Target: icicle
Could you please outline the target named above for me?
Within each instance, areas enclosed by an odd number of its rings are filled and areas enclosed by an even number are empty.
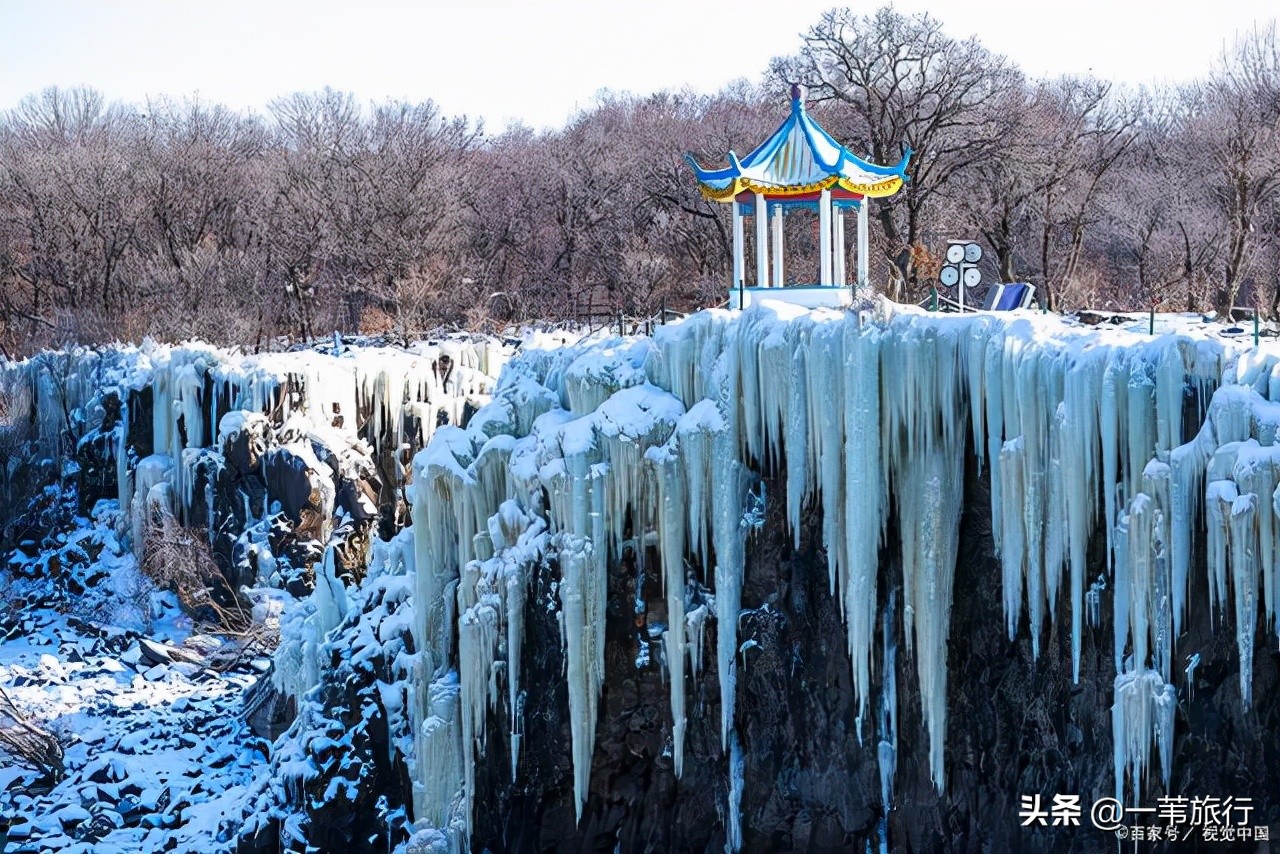
[[[883,815],[882,820],[882,843],[887,843],[887,819],[892,807],[892,784],[896,769],[898,738],[896,681],[896,644],[893,640],[893,616],[895,608],[896,590],[891,590],[882,617],[883,677],[877,762],[880,777]]]
[[[1252,439],[1239,446],[1232,474],[1241,495],[1251,494],[1256,497],[1258,505],[1254,518],[1254,528],[1256,535],[1255,571],[1260,569],[1265,609],[1264,629],[1269,630],[1273,624],[1274,606],[1274,569],[1277,558],[1277,517],[1273,510],[1273,499],[1278,485],[1277,466],[1280,461],[1280,445],[1260,446],[1257,440]],[[1258,586],[1255,579],[1254,590]]]
[[[1152,609],[1158,607],[1155,594],[1156,559],[1158,546],[1159,511],[1151,497],[1139,492],[1130,503],[1127,515],[1127,558],[1124,569],[1128,576],[1129,592],[1128,597],[1129,617],[1126,622],[1132,641],[1132,660],[1138,668],[1147,668],[1150,651]],[[1124,644],[1117,621],[1117,648],[1122,651]],[[1117,570],[1116,585],[1124,583]]]
[[[702,670],[705,627],[711,612],[707,603],[700,604],[695,608],[689,609],[686,602],[686,642],[690,657],[690,675],[696,681]],[[713,601],[710,606],[715,607]]]
[[[1129,633],[1129,623],[1131,616],[1130,600],[1132,585],[1128,569],[1130,557],[1129,540],[1129,517],[1122,509],[1112,529],[1111,541],[1114,545],[1114,565],[1112,570],[1113,612],[1114,631],[1113,648],[1115,667],[1118,673],[1124,671],[1124,653]]]
[[[173,467],[172,458],[162,454],[154,454],[139,461],[134,471],[131,508],[129,508],[131,523],[131,544],[135,556],[141,559],[145,546],[145,537],[153,508],[171,514],[174,508],[166,499],[168,492],[156,491],[169,483]]]
[[[845,524],[845,390],[843,327],[837,323],[819,324],[811,333],[809,354],[806,361],[808,375],[809,435],[808,447],[811,463],[815,469],[822,503],[822,543],[827,556],[829,588],[834,596],[836,576],[847,549],[846,541],[850,533]],[[849,390],[863,399],[878,389],[863,376],[857,380],[858,384]],[[856,441],[866,440],[867,436],[857,436]],[[860,399],[859,406],[866,406]]]
[[[1280,631],[1280,572],[1277,566],[1280,562],[1280,530],[1277,530],[1275,551],[1273,555],[1273,562],[1263,564],[1263,579],[1266,614],[1264,629],[1276,632]],[[1271,496],[1272,516],[1269,523],[1280,528],[1280,484]]]
[[[1195,675],[1195,671],[1199,665],[1201,660],[1199,653],[1195,653],[1187,656],[1187,664],[1184,670],[1188,694],[1188,701],[1194,701]]]
[[[349,609],[345,585],[336,577],[335,554],[332,547],[326,547],[321,566],[321,572],[317,578],[313,595],[316,603],[316,638],[321,641],[327,633],[341,624]]]
[[[458,623],[459,638],[458,649],[463,767],[464,773],[465,813],[468,838],[471,834],[476,792],[475,781],[475,756],[477,748],[482,756],[486,739],[486,710],[493,701],[490,685],[490,676],[497,653],[499,634],[499,614],[492,604],[485,602],[464,607],[465,585],[460,585],[458,611],[460,615]]]
[[[1024,528],[1023,523],[1025,506],[1022,494],[1023,482],[1023,436],[1007,441],[999,452],[999,479],[1002,485],[1001,556],[1003,602],[1008,636],[1011,641],[1016,637],[1021,612],[1025,566]],[[1038,657],[1039,634],[1032,632],[1033,656]]]
[[[968,384],[968,395],[973,447],[979,469],[987,464],[986,447],[987,437],[986,409],[985,402],[987,395],[986,375],[984,370],[988,346],[991,341],[991,324],[984,324],[980,327],[973,327],[965,340],[966,373]],[[991,459],[991,464],[995,465],[995,460]]]
[[[659,548],[667,607],[667,626],[663,639],[670,678],[670,701],[673,724],[673,771],[678,779],[682,775],[685,727],[685,684],[686,626],[685,603],[686,592],[684,559],[687,515],[689,510],[686,501],[684,480],[680,467],[684,462],[669,445],[649,450],[648,458],[654,462],[657,487]]]
[[[512,781],[516,778],[523,734],[523,694],[520,682],[523,640],[525,627],[525,610],[527,602],[528,574],[525,565],[516,563],[506,576],[506,620],[507,630],[508,684],[510,716]]]
[[[740,465],[736,460],[726,464],[722,462],[713,468],[713,505],[715,513],[713,536],[716,559],[714,575],[717,629],[717,664],[721,695],[721,725],[722,745],[727,749],[734,722],[736,683],[735,654],[738,647],[737,631],[743,576],[744,536],[741,520],[745,489],[745,477]],[[716,457],[722,461],[729,458],[732,437],[727,430],[715,435]]]
[[[1238,495],[1235,483],[1227,480],[1214,480],[1207,485],[1206,496],[1208,536],[1209,584],[1211,618],[1220,616],[1226,604],[1226,596],[1230,542],[1230,528],[1232,507]]]
[[[1186,386],[1186,368],[1181,346],[1175,341],[1161,349],[1155,371],[1157,420],[1156,425],[1157,452],[1166,453],[1183,443],[1182,432],[1183,409]]]
[[[1156,407],[1157,403],[1155,382],[1150,374],[1151,366],[1146,362],[1135,359],[1131,367],[1125,394],[1126,402],[1125,430],[1126,446],[1124,460],[1126,495],[1131,496],[1141,491],[1141,477],[1143,468],[1155,452],[1157,440]]]
[[[559,592],[563,624],[574,773],[575,815],[579,821],[587,798],[595,733],[599,676],[595,671],[595,645],[599,639],[593,624],[596,612],[603,616],[603,603],[595,602],[598,586],[592,577],[594,562],[591,542],[571,535],[562,535],[558,549],[561,569]]]
[[[1064,420],[1060,432],[1063,443],[1063,462],[1059,476],[1062,481],[1067,521],[1067,543],[1070,569],[1072,662],[1073,683],[1079,683],[1082,634],[1082,601],[1084,581],[1087,570],[1087,548],[1097,517],[1096,498],[1098,487],[1099,433],[1099,398],[1104,362],[1097,358],[1079,360],[1068,369],[1064,378]]]
[[[988,438],[988,454],[992,467],[990,481],[992,532],[993,544],[997,553],[1002,553],[1005,517],[1003,508],[1001,454],[1005,440],[1003,408],[1004,386],[1002,374],[1006,349],[1009,345],[1002,332],[996,332],[987,345],[984,371],[986,395],[985,403]],[[970,403],[977,407],[977,400]]]
[[[879,332],[875,329],[851,330],[845,341],[845,371],[842,384],[846,391],[844,398],[845,443],[843,448],[844,474],[844,493],[852,499],[844,502],[845,548],[841,593],[858,708],[859,738],[861,742],[861,722],[868,706],[871,687],[871,660],[879,568],[879,551],[888,514],[888,498],[880,444]],[[834,510],[828,506],[823,512],[829,516]]]
[[[1115,680],[1112,712],[1116,798],[1124,802],[1124,780],[1127,773],[1132,784],[1130,804],[1140,803],[1149,758],[1153,745],[1157,748],[1164,785],[1167,791],[1172,759],[1176,693],[1174,687],[1164,682],[1156,671],[1138,670],[1119,674]]]
[[[678,440],[684,462],[685,487],[684,491],[688,509],[687,533],[689,548],[705,571],[709,564],[711,555],[711,527],[707,522],[714,514],[712,498],[713,494],[713,470],[718,464],[712,450],[714,435],[726,428],[716,405],[707,399],[693,406],[677,425]]]
[[[457,674],[451,671],[431,682],[424,692],[425,703],[421,713],[415,713],[414,730],[417,734],[417,774],[414,783],[415,804],[414,816],[429,826],[442,829],[452,837],[455,849],[466,849],[465,819],[457,815],[459,804],[455,799],[463,783],[460,693]]]
[[[787,487],[787,519],[793,538],[793,549],[800,549],[801,515],[806,501],[813,492],[813,471],[809,464],[810,452],[808,438],[810,432],[805,340],[801,339],[791,358],[789,388],[791,396],[788,408],[789,416],[784,426],[785,436]]]
[[[729,741],[729,779],[727,836],[725,848],[727,854],[739,851],[743,845],[743,838],[741,818],[741,806],[745,777],[745,763],[738,734],[733,731]]]
[[[1091,628],[1098,628],[1101,624],[1101,593],[1107,588],[1105,575],[1100,575],[1098,579],[1093,582],[1085,595],[1085,599],[1088,612],[1088,623]]]
[[[1065,406],[1059,403],[1052,418],[1049,436],[1049,456],[1043,471],[1042,484],[1048,484],[1048,499],[1044,507],[1043,525],[1045,532],[1043,543],[1044,555],[1043,563],[1045,592],[1048,599],[1047,617],[1052,620],[1057,611],[1057,602],[1061,587],[1062,573],[1066,559],[1069,533],[1069,519],[1066,508],[1066,493],[1065,478],[1061,476],[1065,454],[1063,433],[1066,428]],[[1050,377],[1061,377],[1055,370]],[[1045,378],[1046,386],[1051,382],[1051,378]],[[1050,390],[1050,396],[1057,396]]]
[[[128,440],[130,425],[131,402],[132,398],[129,392],[123,388],[118,391],[120,402],[120,421],[116,427],[116,445],[114,453],[117,479],[118,496],[118,506],[122,513],[131,508],[133,495],[132,472],[129,466],[129,449]]]
[[[1252,492],[1234,498],[1230,508],[1231,572],[1235,611],[1235,623],[1237,644],[1240,657],[1239,674],[1242,706],[1247,710],[1251,705],[1254,638],[1257,623],[1258,559],[1257,537],[1258,498]]]
[[[1121,391],[1127,384],[1127,365],[1119,358],[1112,358],[1107,364],[1103,378],[1102,395],[1099,408],[1103,477],[1102,486],[1104,498],[1109,564],[1115,564],[1117,546],[1113,538],[1113,525],[1116,518],[1116,487],[1121,478],[1119,442],[1122,434],[1121,414],[1124,401],[1120,399]]]
[[[1169,455],[1170,475],[1170,558],[1173,631],[1175,638],[1181,635],[1181,630],[1186,611],[1187,589],[1192,550],[1192,530],[1199,520],[1203,504],[1205,471],[1216,443],[1211,426],[1207,421],[1195,439],[1172,450]]]
[[[952,587],[957,556],[961,502],[963,493],[963,462],[957,448],[924,449],[914,458],[904,459],[900,492],[904,496],[898,507],[902,522],[904,580],[910,575],[910,586],[903,587],[906,602],[915,614],[916,658],[923,714],[929,734],[931,776],[939,794],[945,789],[944,751],[946,728],[947,639],[949,634]]]
[[[1021,504],[1015,508],[1022,517],[1024,549],[1023,555],[1027,605],[1032,642],[1033,659],[1038,659],[1040,643],[1043,633],[1046,600],[1044,539],[1046,465],[1045,452],[1049,423],[1037,397],[1044,384],[1038,368],[1041,360],[1038,352],[1030,350],[1018,364],[1017,380],[1022,444],[1021,474],[1024,480],[1021,489]]]

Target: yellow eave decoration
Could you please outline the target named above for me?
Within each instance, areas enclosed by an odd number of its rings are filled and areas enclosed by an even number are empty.
[[[699,186],[703,196],[709,200],[721,202],[730,202],[741,192],[761,193],[772,199],[805,195],[836,187],[871,198],[881,198],[893,195],[901,189],[903,182],[901,178],[895,175],[873,183],[860,183],[838,176],[832,176],[821,181],[802,185],[779,186],[759,183],[748,178],[737,178],[723,190],[717,190],[700,182]]]

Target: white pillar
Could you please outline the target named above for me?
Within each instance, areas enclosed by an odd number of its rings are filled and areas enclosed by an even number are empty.
[[[783,287],[784,281],[783,250],[783,206],[779,203],[775,207],[772,220],[773,230],[773,287]]]
[[[736,199],[732,202],[733,214],[733,259],[732,280],[731,307],[741,308],[742,297],[741,290],[743,286],[744,272],[744,228],[743,219],[738,201]]]
[[[833,237],[834,251],[834,284],[841,287],[847,286],[846,265],[846,243],[844,210],[836,207],[833,211],[834,233]]]
[[[830,286],[832,274],[831,219],[831,202],[829,188],[821,191],[819,202],[819,285]]]
[[[868,256],[868,211],[870,200],[864,196],[859,206],[857,220],[857,289],[869,289]]]
[[[756,247],[757,272],[755,281],[756,287],[768,287],[768,228],[767,203],[763,194],[758,192],[755,195]]]

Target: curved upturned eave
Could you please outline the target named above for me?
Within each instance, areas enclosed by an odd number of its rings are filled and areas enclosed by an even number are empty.
[[[802,101],[794,99],[790,113],[777,130],[741,161],[731,150],[728,154],[729,167],[715,170],[703,169],[691,154],[686,153],[685,158],[692,168],[704,197],[715,201],[728,202],[743,191],[763,193],[767,198],[782,198],[810,193],[837,186],[871,198],[888,197],[898,192],[907,179],[906,170],[913,152],[909,147],[899,162],[892,166],[879,165],[860,158],[838,142],[806,113]],[[800,131],[813,163],[823,176],[816,181],[782,184],[764,179],[764,174],[779,171],[773,167],[772,160],[796,128]],[[834,149],[837,155],[834,163],[821,155],[825,146]]]

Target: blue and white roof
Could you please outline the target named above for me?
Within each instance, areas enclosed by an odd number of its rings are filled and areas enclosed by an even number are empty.
[[[802,195],[828,189],[839,188],[861,196],[882,197],[896,193],[906,179],[905,171],[911,154],[910,148],[896,166],[883,166],[871,163],[856,156],[830,136],[805,110],[802,86],[792,85],[791,113],[774,133],[746,157],[739,160],[732,150],[727,155],[729,167],[716,170],[703,169],[691,155],[686,155],[706,198],[727,202],[743,191],[759,192],[771,197]]]

